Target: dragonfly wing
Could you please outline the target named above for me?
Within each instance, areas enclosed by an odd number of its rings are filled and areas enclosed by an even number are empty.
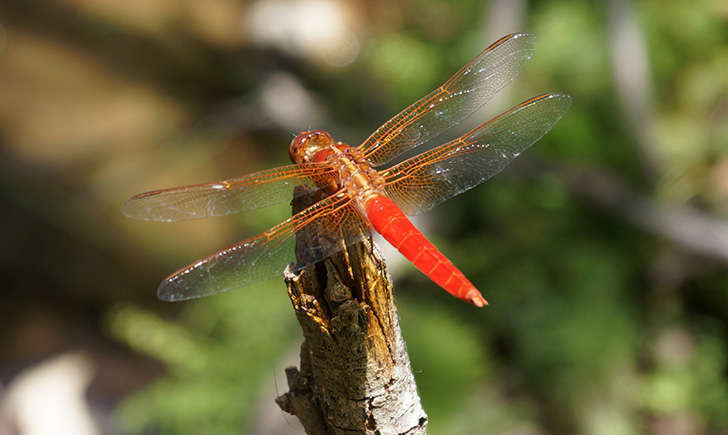
[[[362,240],[370,234],[367,225],[348,197],[332,195],[296,214],[282,223],[255,237],[248,239],[180,269],[165,279],[158,288],[158,295],[162,300],[174,301],[196,298],[216,294],[281,275],[286,265],[292,262],[296,263],[296,270],[303,269],[324,259],[352,244]],[[308,236],[305,254],[300,253],[296,261],[296,234],[304,233]]]
[[[386,181],[385,191],[406,214],[412,215],[429,209],[454,196],[478,185],[498,173],[522,152],[542,137],[560,120],[571,104],[571,96],[558,94],[543,94],[523,102],[476,128],[459,138],[434,148],[394,166],[383,173]]]
[[[212,183],[185,186],[147,192],[133,196],[122,207],[122,212],[131,217],[146,220],[168,222],[224,215],[260,208],[291,200],[295,186],[303,185],[315,189],[317,177],[331,177],[334,173],[330,166],[318,163],[309,164],[290,165],[262,171],[239,177]]]
[[[441,86],[406,108],[379,128],[359,147],[374,166],[382,165],[411,149],[438,135],[466,118],[481,107],[501,89],[515,79],[534,52],[535,37],[529,34],[518,33],[505,36],[494,43],[463,67]]]

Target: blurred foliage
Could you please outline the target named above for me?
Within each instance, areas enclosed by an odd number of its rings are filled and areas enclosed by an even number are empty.
[[[121,402],[114,416],[124,433],[249,433],[273,398],[269,390],[284,354],[296,348],[297,327],[281,280],[169,308],[153,302],[155,283],[171,270],[285,218],[286,206],[245,216],[170,225],[130,222],[117,213],[123,199],[147,189],[215,180],[286,163],[286,146],[295,130],[324,127],[352,146],[407,104],[431,90],[491,42],[482,37],[491,2],[428,0],[345,2],[347,27],[358,36],[358,58],[348,66],[327,65],[303,43],[316,35],[291,36],[271,22],[268,36],[246,34],[266,14],[254,12],[267,2],[154,0],[143,5],[85,0],[1,4],[4,96],[0,98],[1,143],[4,160],[0,194],[10,206],[3,223],[28,230],[12,236],[7,245],[20,255],[3,257],[3,267],[17,275],[17,290],[2,309],[20,326],[27,306],[68,318],[79,310],[104,325],[101,336],[163,363],[167,372]],[[656,234],[641,229],[579,195],[554,174],[531,176],[510,170],[481,187],[457,197],[430,214],[428,235],[484,292],[492,306],[478,311],[448,296],[408,266],[394,277],[402,324],[425,409],[431,418],[430,433],[728,434],[728,277],[725,260],[696,255]],[[520,30],[538,35],[537,53],[500,104],[505,107],[544,91],[562,91],[574,96],[574,104],[563,120],[522,158],[604,169],[620,178],[631,189],[664,205],[688,205],[722,220],[728,219],[728,6],[720,0],[630,2],[647,45],[652,122],[643,129],[656,143],[655,178],[642,171],[639,133],[632,130],[616,88],[609,37],[609,2],[528,1]],[[286,77],[284,92],[270,83],[273,76]],[[33,255],[39,273],[21,258]],[[305,23],[302,32],[321,25]]]
[[[204,303],[190,303],[181,316],[174,321],[163,319],[151,312],[134,306],[120,306],[110,313],[109,326],[111,333],[128,343],[132,349],[152,355],[165,363],[171,376],[156,381],[119,409],[119,416],[125,430],[131,433],[145,432],[164,433],[189,433],[191,428],[202,428],[196,432],[216,434],[239,433],[243,423],[255,416],[258,391],[281,367],[271,366],[287,348],[295,336],[295,322],[284,293],[272,284],[259,286],[249,292],[233,292]]]

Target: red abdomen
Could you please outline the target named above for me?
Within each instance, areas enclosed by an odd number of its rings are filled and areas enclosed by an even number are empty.
[[[472,303],[477,306],[481,307],[488,304],[482,295],[466,277],[438,250],[424,236],[409,220],[394,202],[386,196],[377,195],[368,201],[365,206],[366,213],[375,230],[377,231],[429,278],[454,296]]]

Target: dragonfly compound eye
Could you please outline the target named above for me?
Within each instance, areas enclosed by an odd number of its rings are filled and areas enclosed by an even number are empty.
[[[334,142],[331,136],[326,132],[322,130],[314,130],[312,131],[302,131],[294,138],[290,145],[289,152],[291,159],[294,163],[301,163],[311,161],[316,153],[331,146]]]

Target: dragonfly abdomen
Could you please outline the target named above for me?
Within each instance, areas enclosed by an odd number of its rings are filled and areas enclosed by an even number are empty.
[[[394,202],[388,197],[381,195],[376,195],[367,201],[365,208],[366,213],[375,230],[379,233],[396,248],[420,270],[434,282],[453,295],[481,307],[488,304],[482,295],[457,267],[438,250],[409,220]]]

